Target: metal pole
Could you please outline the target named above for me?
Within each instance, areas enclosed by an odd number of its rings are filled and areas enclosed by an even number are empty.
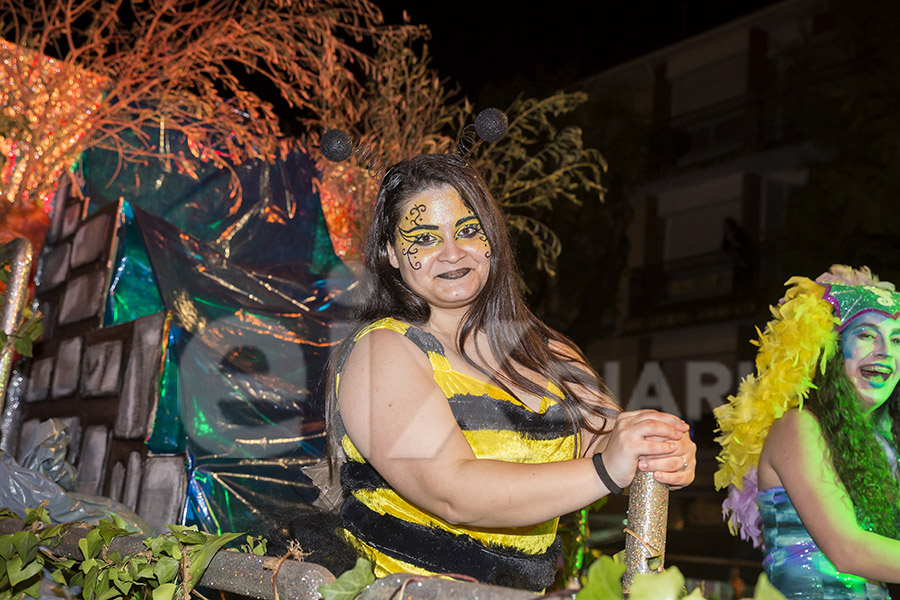
[[[626,530],[625,562],[626,570],[623,580],[623,590],[627,593],[630,589],[635,574],[658,573],[663,570],[664,563],[669,491],[667,486],[656,481],[653,477],[653,473],[638,471],[630,487],[629,497],[628,526]]]
[[[12,335],[15,331],[27,297],[27,287],[30,274],[32,259],[32,248],[30,242],[24,238],[18,238],[0,246],[0,267],[10,264],[10,270],[3,299],[2,311],[0,309],[0,328],[8,335]],[[12,345],[8,344],[0,350],[0,414],[2,414],[6,396],[6,391],[10,375],[13,351]]]

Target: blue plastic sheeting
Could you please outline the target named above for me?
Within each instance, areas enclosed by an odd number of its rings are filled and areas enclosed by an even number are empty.
[[[322,376],[331,351],[348,331],[347,289],[353,286],[353,275],[333,253],[317,195],[312,191],[313,162],[298,152],[275,164],[258,163],[239,167],[244,193],[239,207],[229,196],[226,173],[198,163],[196,180],[160,162],[123,166],[111,185],[108,180],[118,167],[111,154],[93,150],[81,164],[92,206],[101,206],[123,197],[128,203],[107,311],[109,324],[135,318],[158,301],[174,316],[160,376],[160,395],[148,447],[158,453],[186,452],[188,457],[188,489],[183,518],[211,531],[264,531],[278,526],[302,504],[315,498],[316,492],[299,468],[322,457],[325,448]]]

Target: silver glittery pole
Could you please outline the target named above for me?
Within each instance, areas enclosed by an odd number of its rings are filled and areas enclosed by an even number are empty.
[[[0,309],[0,327],[7,335],[11,335],[15,330],[26,299],[28,281],[30,273],[32,258],[32,250],[30,242],[23,238],[17,238],[6,244],[0,245],[0,266],[10,264],[10,270],[3,299],[2,311]],[[0,413],[2,413],[9,378],[13,352],[11,345],[5,345],[0,353]]]
[[[653,473],[638,471],[630,487],[628,517],[626,532],[625,554],[624,558],[626,569],[623,579],[623,590],[627,593],[630,589],[634,575],[645,573],[657,573],[662,571],[664,563],[665,546],[668,510],[668,486],[657,482],[653,477]]]

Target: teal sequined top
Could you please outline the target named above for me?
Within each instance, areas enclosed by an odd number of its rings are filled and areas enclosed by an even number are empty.
[[[884,584],[859,577],[838,572],[812,539],[782,486],[759,491],[757,498],[763,527],[765,554],[763,566],[771,583],[789,599],[842,600],[889,600],[890,596]]]

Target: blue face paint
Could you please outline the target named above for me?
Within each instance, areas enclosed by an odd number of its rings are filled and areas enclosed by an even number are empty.
[[[857,390],[860,400],[868,411],[878,408],[889,398],[900,379],[900,324],[898,320],[876,312],[865,312],[846,324],[841,336],[840,346],[847,375]]]

